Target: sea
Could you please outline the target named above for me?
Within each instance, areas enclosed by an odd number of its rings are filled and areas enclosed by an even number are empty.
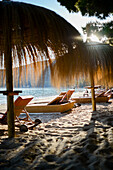
[[[53,96],[59,95],[61,91],[66,91],[70,89],[71,88],[62,88],[58,89],[53,87],[39,87],[35,88],[14,88],[14,90],[23,90],[21,91],[23,92],[18,95],[23,96],[32,95],[34,97],[33,100],[38,99],[47,98]],[[0,95],[0,104],[6,104],[7,102],[7,97],[5,95],[1,94]],[[84,91],[86,89],[82,88],[75,88],[75,92],[73,92],[77,95],[78,95]],[[0,88],[0,92],[1,91],[7,90],[4,88]],[[19,96],[17,95],[15,95],[14,98],[14,100]]]

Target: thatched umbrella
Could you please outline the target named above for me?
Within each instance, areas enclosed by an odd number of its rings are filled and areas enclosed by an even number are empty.
[[[2,66],[6,67],[6,76],[7,98],[8,121],[8,131],[9,137],[13,137],[15,132],[14,124],[14,120],[13,91],[13,84],[12,67],[14,63],[21,65],[23,64],[27,64],[27,54],[30,60],[30,61],[35,63],[38,59],[43,60],[47,59],[48,62],[51,62],[51,56],[48,50],[54,51],[54,55],[57,56],[63,54],[67,51],[70,52],[73,47],[73,41],[78,47],[78,39],[80,35],[77,30],[62,18],[52,11],[46,9],[41,7],[34,6],[34,5],[17,2],[12,2],[8,0],[0,2],[0,61]]]
[[[113,47],[109,45],[105,44],[97,43],[83,43],[77,50],[76,48],[71,51],[71,55],[67,53],[66,54],[62,56],[57,58],[53,65],[54,67],[53,66],[54,71],[51,74],[52,79],[52,83],[55,87],[57,81],[58,84],[59,82],[59,86],[69,85],[70,84],[71,85],[75,83],[75,79],[79,79],[81,77],[85,79],[86,81],[91,82],[92,101],[93,111],[97,110],[96,109],[95,97],[94,88],[94,82],[98,83],[99,81],[99,85],[101,83],[105,85],[112,84],[113,86]],[[64,83],[65,81],[65,85]]]

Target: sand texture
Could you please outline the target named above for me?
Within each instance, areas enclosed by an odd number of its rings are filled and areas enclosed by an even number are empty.
[[[18,128],[16,128],[16,137],[13,139],[8,139],[7,132],[7,125],[0,125],[0,169],[23,170],[31,169],[35,170],[51,170],[49,169],[61,170],[109,170],[113,169],[113,101],[107,103],[103,103],[97,104],[97,111],[92,112],[92,104],[83,104],[79,107],[73,108],[71,112],[67,113],[57,114],[31,115],[32,119],[39,118],[41,119],[42,123],[40,124],[32,130],[28,130],[28,131],[24,133],[20,132]]]

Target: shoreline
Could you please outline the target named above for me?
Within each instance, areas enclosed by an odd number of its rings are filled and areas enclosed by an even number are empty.
[[[96,170],[103,169],[112,169],[113,165],[113,100],[111,100],[111,103],[97,103],[97,111],[92,112],[92,104],[83,104],[79,107],[73,108],[70,113],[56,114],[54,118],[50,117],[47,122],[44,122],[40,124],[32,130],[24,133],[20,132],[16,127],[16,137],[13,139],[7,139],[7,125],[0,125],[1,134],[0,139],[0,168],[13,169],[39,169],[37,170],[53,169],[57,170],[64,169],[68,170],[71,169],[92,169]],[[44,120],[44,114],[40,119]],[[31,114],[31,118],[35,117]]]

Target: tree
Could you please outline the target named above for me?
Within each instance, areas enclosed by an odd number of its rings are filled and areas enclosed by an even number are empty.
[[[109,16],[110,13],[113,13],[113,7],[112,9],[113,3],[111,0],[91,0],[93,1],[89,0],[58,0],[56,1],[60,2],[61,5],[66,7],[67,8],[69,12],[76,12],[81,11],[81,12],[83,16],[87,14],[90,16],[96,16],[100,18],[104,18],[108,16]]]
[[[90,41],[90,37],[92,34],[98,37],[98,39],[104,42],[105,43],[109,43],[107,44],[113,45],[113,21],[105,23],[94,22],[92,23],[88,23],[85,28],[84,26],[83,29],[84,34],[87,34],[87,41]],[[106,37],[104,40],[103,37]]]
[[[112,21],[108,23],[104,23],[103,26],[102,30],[100,31],[101,35],[103,35],[107,37],[107,42],[108,40],[109,44],[113,45],[113,21]]]

